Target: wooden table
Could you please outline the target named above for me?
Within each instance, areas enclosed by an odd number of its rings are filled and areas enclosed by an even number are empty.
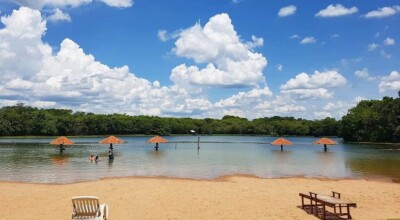
[[[304,208],[309,207],[309,213],[311,214],[318,215],[318,207],[321,207],[323,211],[322,215],[322,219],[326,219],[326,206],[333,208],[334,212],[334,216],[342,218],[344,217],[347,219],[352,219],[350,212],[350,207],[357,207],[356,203],[346,201],[341,199],[341,194],[336,192],[332,192],[332,196],[320,194],[315,193],[311,192],[308,194],[299,193],[300,198],[301,196],[302,205],[302,209],[308,211]],[[304,203],[304,199],[307,199],[311,202],[308,205]]]

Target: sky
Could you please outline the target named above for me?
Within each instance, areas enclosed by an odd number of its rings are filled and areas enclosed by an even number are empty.
[[[400,89],[400,1],[382,0],[363,1],[349,0],[344,1],[286,0],[277,1],[253,0],[93,0],[0,0],[0,107],[14,105],[19,103],[40,108],[59,108],[104,114],[121,113],[131,115],[151,115],[167,117],[222,118],[225,114],[251,119],[276,116],[289,116],[308,119],[321,119],[328,117],[339,119],[361,100],[380,99],[385,96],[397,97]]]

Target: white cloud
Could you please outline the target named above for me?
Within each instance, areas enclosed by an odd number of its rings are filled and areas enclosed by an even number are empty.
[[[86,4],[92,3],[94,1],[99,1],[104,3],[109,6],[114,7],[118,7],[123,8],[130,7],[134,4],[132,0],[14,0],[15,3],[21,6],[24,6],[29,7],[35,9],[41,9],[46,7],[55,8],[76,7]]]
[[[372,51],[379,47],[379,45],[375,43],[372,43],[368,45],[368,51]]]
[[[241,117],[245,117],[251,119],[263,117],[270,117],[278,115],[285,116],[291,116],[301,114],[306,110],[306,107],[299,105],[294,104],[288,97],[280,96],[273,97],[269,89],[266,87],[262,89],[254,89],[248,92],[240,92],[226,99],[222,99],[215,104],[215,109],[211,112],[209,112],[210,116],[220,118],[225,115],[236,115]],[[247,108],[243,108],[243,106],[248,106]]]
[[[331,113],[323,111],[316,111],[313,113],[315,118],[318,119],[324,119],[328,117],[332,118],[332,117]]]
[[[339,34],[333,34],[329,37],[334,38],[338,38],[339,36]]]
[[[253,35],[251,36],[252,40],[253,41],[247,42],[246,43],[247,48],[252,49],[258,47],[263,46],[264,42],[263,38],[259,38]]]
[[[127,8],[132,6],[133,5],[133,1],[131,0],[100,0],[103,2],[107,5],[112,7]]]
[[[18,10],[14,10],[12,14],[1,18],[4,25],[0,30],[0,72],[5,74],[0,74],[0,106],[16,104],[22,102],[28,105],[44,108],[66,108],[79,111],[102,113],[124,113],[136,115],[185,116],[195,117],[216,116],[221,117],[227,113],[233,113],[242,114],[249,118],[262,117],[264,113],[254,114],[254,107],[267,99],[272,99],[273,95],[267,87],[259,88],[257,83],[264,80],[258,75],[266,64],[265,58],[260,54],[252,52],[251,48],[262,44],[260,38],[253,37],[251,46],[239,40],[236,34],[225,37],[237,37],[237,41],[226,43],[213,41],[220,51],[215,58],[209,58],[209,66],[203,69],[193,66],[180,65],[172,71],[171,78],[185,71],[201,73],[205,71],[214,71],[217,76],[219,71],[227,71],[220,75],[225,80],[211,79],[210,84],[217,82],[224,85],[225,81],[229,82],[228,86],[235,84],[252,84],[257,85],[248,91],[244,91],[215,103],[209,101],[206,96],[206,90],[193,84],[208,83],[206,77],[189,74],[182,74],[180,79],[173,79],[176,83],[169,86],[162,86],[158,80],[153,82],[136,76],[126,66],[111,68],[97,61],[93,55],[85,53],[83,49],[71,39],[64,39],[61,43],[58,51],[53,51],[52,47],[42,41],[46,28],[46,22],[39,11],[23,7]],[[220,34],[225,36],[226,32],[214,32],[204,28],[210,34],[218,39]],[[220,66],[225,70],[213,69],[213,62]],[[227,54],[230,50],[243,52],[241,54]],[[187,87],[190,80],[184,77],[193,77],[193,83]],[[223,107],[224,103],[230,104],[230,107]],[[234,71],[244,71],[243,75]]]
[[[315,16],[320,17],[334,17],[350,15],[358,12],[358,8],[356,7],[347,8],[341,5],[342,4],[338,4],[334,5],[332,4],[328,6],[324,9],[319,11]]]
[[[281,93],[285,95],[287,95],[297,100],[314,99],[325,99],[333,97],[333,92],[329,92],[327,89],[323,88],[314,88],[310,89],[296,89],[282,90]]]
[[[400,91],[400,72],[398,71],[392,71],[389,76],[384,77],[383,76],[379,85],[379,92],[382,93],[389,91]]]
[[[392,16],[400,12],[400,6],[393,6],[391,7],[384,7],[380,8],[377,10],[371,11],[364,15],[365,18],[382,18]]]
[[[297,75],[294,79],[290,79],[286,84],[280,86],[281,92],[283,94],[288,95],[296,99],[312,99],[329,98],[333,96],[333,92],[329,92],[326,88],[335,88],[343,86],[347,83],[346,79],[342,75],[336,71],[331,71],[321,72],[315,71],[311,77],[306,73],[301,73]]]
[[[388,59],[390,59],[392,56],[383,50],[380,50],[380,55]]]
[[[283,65],[281,64],[277,64],[276,67],[278,71],[282,71],[283,69]]]
[[[391,45],[395,45],[395,40],[392,38],[387,37],[384,41],[384,45],[390,46]]]
[[[118,112],[131,114],[160,115],[168,116],[175,114],[166,106],[182,106],[182,112],[196,116],[201,115],[211,104],[207,101],[176,85],[162,87],[158,81],[152,83],[145,79],[137,77],[125,66],[117,68],[111,68],[95,60],[94,56],[85,53],[81,47],[70,39],[63,39],[58,52],[54,52],[51,47],[42,41],[41,37],[46,33],[46,21],[42,21],[41,12],[23,7],[18,10],[14,10],[10,16],[0,18],[5,27],[0,30],[0,58],[0,86],[0,93],[2,97],[1,105],[21,102],[40,107],[47,107],[68,108],[80,111],[88,111],[100,113],[113,113]]]
[[[283,7],[279,10],[278,15],[278,16],[283,17],[284,17],[295,14],[296,10],[297,10],[296,6],[292,5],[288,5],[290,6]]]
[[[214,16],[202,27],[198,23],[191,27],[180,32],[180,36],[175,43],[176,47],[174,51],[177,56],[193,59],[197,63],[207,64],[205,68],[201,69],[196,66],[187,66],[183,64],[173,69],[170,79],[174,82],[182,86],[188,84],[214,86],[228,86],[232,87],[249,86],[254,86],[265,81],[262,71],[267,64],[267,61],[263,55],[258,53],[252,52],[252,48],[263,44],[263,39],[252,36],[252,42],[242,42],[234,29],[228,14],[219,14]]]
[[[216,103],[215,104],[216,107],[221,108],[239,107],[245,105],[254,105],[261,102],[262,101],[266,98],[272,96],[272,93],[267,86],[262,89],[253,89],[248,92],[240,92],[226,99],[221,100]]]
[[[175,39],[179,37],[181,30],[176,31],[172,33],[169,33],[165,30],[159,30],[158,33],[158,38],[162,41],[164,42],[169,40],[171,39]]]
[[[338,100],[334,102],[328,102],[323,108],[324,112],[331,115],[330,117],[340,118],[345,115],[347,114],[348,110],[354,107],[362,100],[366,100],[366,98],[358,96],[353,99],[354,100],[346,101]]]
[[[65,13],[59,9],[57,7],[54,11],[54,13],[52,15],[48,16],[47,20],[54,22],[63,21],[71,22],[71,18],[69,14]]]
[[[318,88],[322,87],[329,88],[341,87],[347,83],[346,79],[339,73],[336,71],[329,71],[323,72],[315,71],[313,75],[311,75],[311,77],[306,73],[301,73],[297,75],[294,79],[290,79],[287,83],[281,86],[281,89],[288,90],[286,89],[309,88]]]
[[[359,70],[355,71],[354,75],[355,73],[355,77],[356,76],[359,78],[365,79],[369,81],[373,81],[377,78],[375,77],[371,77],[368,72],[368,69],[364,68],[363,70]]]
[[[293,35],[288,38],[291,39],[296,39],[300,38],[300,36],[296,34]]]
[[[313,37],[306,37],[300,41],[300,44],[309,44],[316,43],[316,39]]]
[[[297,105],[288,97],[284,95],[279,95],[274,98],[275,99],[270,100],[266,100],[256,105],[255,108],[260,115],[257,117],[265,117],[279,115],[288,116],[292,116],[300,113],[304,113],[304,112],[307,108],[303,106],[299,105]],[[254,115],[254,110],[253,113]]]
[[[168,40],[167,33],[167,31],[165,30],[159,30],[158,32],[158,36],[160,40],[165,42],[166,41]]]

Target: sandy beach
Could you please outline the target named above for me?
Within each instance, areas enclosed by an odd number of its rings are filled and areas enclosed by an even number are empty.
[[[214,180],[196,180],[161,178],[117,178],[62,185],[55,185],[20,183],[0,182],[0,205],[2,209],[1,219],[70,219],[72,210],[71,197],[81,195],[94,195],[99,197],[101,203],[108,203],[110,212],[109,219],[260,219],[318,219],[299,208],[300,202],[299,192],[306,192],[310,191],[330,193],[331,190],[341,192],[344,199],[356,202],[358,207],[351,210],[354,219],[381,219],[400,218],[400,184],[386,181],[366,180],[336,180],[297,178],[265,179],[242,176],[232,176]]]

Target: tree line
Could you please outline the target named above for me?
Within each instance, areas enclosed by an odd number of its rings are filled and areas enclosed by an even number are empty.
[[[183,134],[191,134],[191,129],[202,135],[224,134],[241,135],[272,135],[281,136],[285,135],[300,136],[341,136],[346,141],[379,141],[400,142],[400,98],[393,98],[385,97],[381,100],[368,100],[362,101],[355,107],[349,110],[347,114],[340,121],[330,117],[320,120],[309,120],[300,118],[275,116],[260,118],[252,120],[235,116],[225,116],[221,119],[215,119],[209,118],[201,119],[146,116],[132,116],[124,114],[99,114],[80,112],[63,109],[41,109],[20,104],[0,108],[0,136],[56,136],[63,135],[67,136],[86,135],[104,135],[113,134],[117,135],[152,134],[164,135]]]
[[[58,109],[41,109],[19,104],[14,106],[8,106],[0,108],[0,136],[27,136],[31,135],[46,136],[54,136],[63,135],[67,136],[84,135],[99,135],[114,134],[118,135],[137,134],[157,134],[161,135],[182,134],[191,134],[191,129],[202,135],[223,134],[248,135],[290,135],[337,136],[339,129],[339,122],[333,118],[328,118],[321,120],[316,120],[296,119],[292,117],[277,117],[255,119],[251,121],[245,118],[227,115],[220,119],[204,118],[206,119],[181,118],[150,116],[132,116],[124,114],[99,114],[80,112],[73,112],[72,110]]]

